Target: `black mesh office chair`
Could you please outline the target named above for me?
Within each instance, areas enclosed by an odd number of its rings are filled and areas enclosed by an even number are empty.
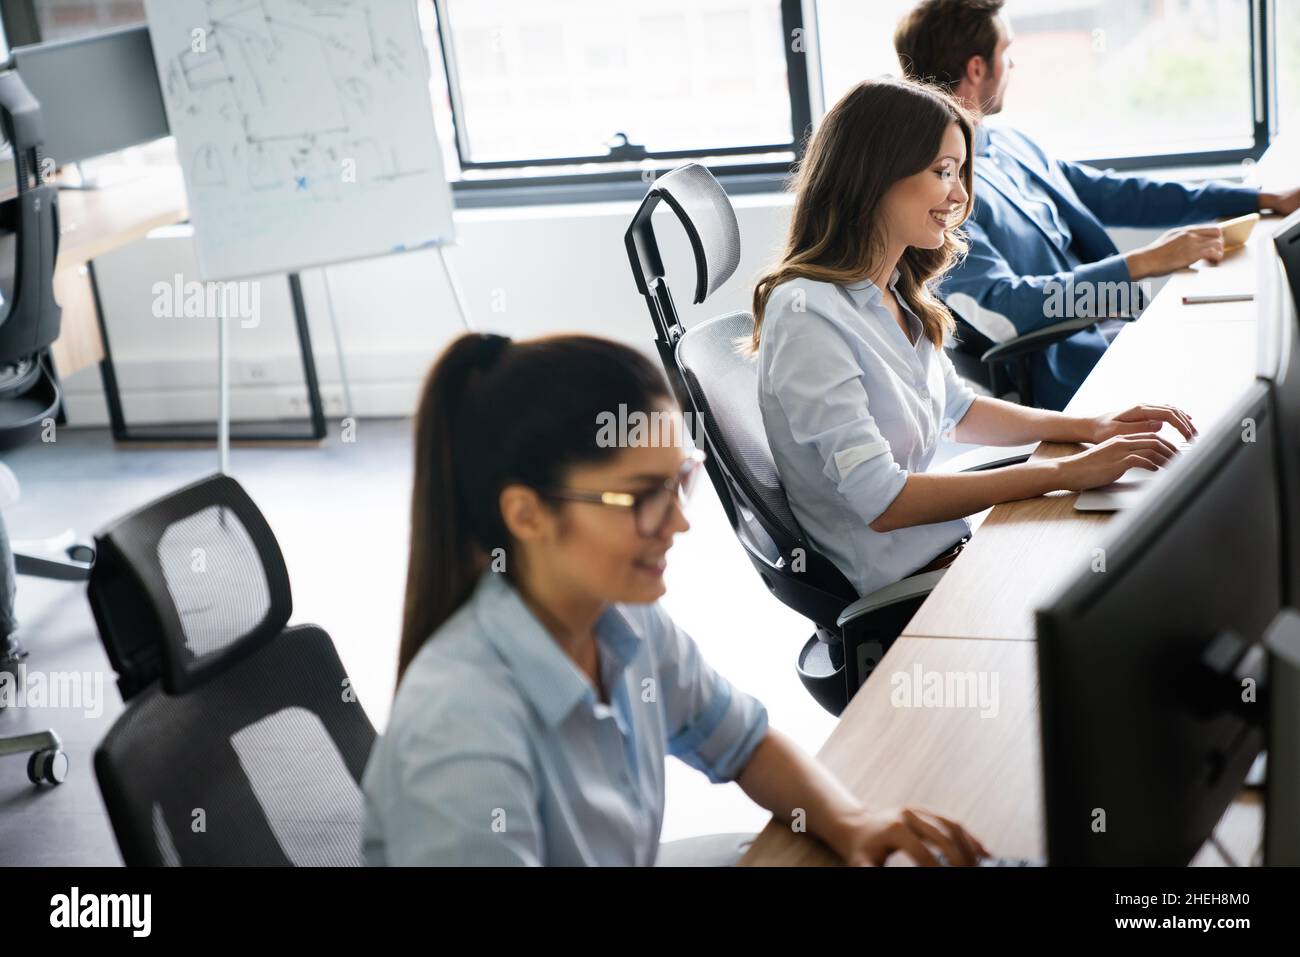
[[[17,195],[0,205],[0,453],[35,440],[61,418],[62,394],[48,350],[60,333],[61,309],[54,297],[53,280],[59,245],[58,187],[43,180],[43,129],[39,106],[16,72],[0,73],[0,121],[5,139],[12,145]],[[15,559],[18,574],[50,579],[85,581],[94,554],[88,545],[74,542],[44,549],[44,554],[18,552]]]
[[[0,453],[35,440],[62,415],[62,394],[48,350],[59,336],[62,312],[54,297],[53,280],[59,245],[58,188],[44,180],[42,147],[44,136],[39,106],[15,71],[0,73],[0,127],[12,150],[17,191],[15,197],[0,204]],[[61,580],[86,580],[93,555],[88,546],[73,544],[64,555],[44,556],[16,554],[17,573]]]
[[[313,625],[286,626],[292,610],[291,587],[281,551],[263,515],[235,480],[216,475],[175,492],[119,520],[96,538],[98,556],[88,590],[98,629],[128,706],[95,752],[95,772],[121,852],[128,865],[352,865],[361,864],[362,775],[375,735],[327,633]]]
[[[673,210],[686,232],[696,264],[695,304],[703,303],[734,273],[740,258],[739,231],[734,211],[723,189],[705,167],[691,163],[662,176],[652,185],[628,228],[625,241],[637,287],[648,303],[660,358],[681,408],[691,413],[708,456],[707,470],[736,536],[768,589],[781,601],[813,621],[817,630],[800,651],[797,663],[800,679],[816,700],[837,715],[943,575],[942,571],[912,576],[862,598],[835,565],[811,545],[792,514],[767,442],[757,398],[757,364],[736,346],[752,335],[753,319],[748,311],[725,314],[686,329],[679,320],[665,277],[651,216],[661,201]],[[1014,459],[1003,459],[982,467],[992,467]]]
[[[59,336],[62,311],[55,299],[55,264],[59,256],[59,187],[44,180],[44,130],[38,105],[16,72],[0,73],[0,123],[5,138],[12,146],[17,195],[0,205],[0,453],[40,438],[50,424],[62,420],[62,393],[48,349]],[[45,544],[40,553],[19,553],[13,556],[19,574],[65,581],[85,581],[95,556],[89,545],[74,541],[67,544]]]
[[[59,335],[61,311],[53,296],[53,277],[59,239],[57,187],[44,181],[41,150],[44,139],[40,108],[16,72],[0,72],[0,131],[11,147],[17,194],[0,204],[0,453],[36,439],[61,413],[61,394],[48,349]],[[0,755],[29,753],[28,774],[33,783],[60,784],[68,768],[58,735],[52,729],[0,738]],[[18,551],[13,558],[19,575],[75,581],[86,579],[94,555],[88,547],[75,543],[60,545],[58,551],[43,555]],[[0,659],[15,661],[20,652],[9,636],[0,636]]]

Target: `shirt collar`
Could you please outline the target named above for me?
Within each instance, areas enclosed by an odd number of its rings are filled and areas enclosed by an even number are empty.
[[[986,156],[991,154],[991,145],[989,128],[986,123],[981,122],[974,127],[973,146],[974,151],[977,156]]]
[[[572,660],[566,655],[505,576],[491,570],[483,572],[470,600],[476,620],[485,636],[501,657],[516,682],[546,725],[554,728],[583,700],[593,707],[599,702],[592,684]],[[617,607],[612,605],[596,620],[595,635],[601,651],[617,663],[619,672],[627,668],[640,649],[641,636]]]
[[[879,287],[869,279],[865,279],[859,282],[844,287],[854,302],[859,308],[880,303],[882,299],[882,293]],[[897,292],[896,286],[900,276],[899,270],[895,268],[890,278],[888,285],[891,291]]]

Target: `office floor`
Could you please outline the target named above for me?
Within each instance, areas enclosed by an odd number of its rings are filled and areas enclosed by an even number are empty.
[[[343,443],[335,432],[323,446],[233,449],[230,468],[266,514],[286,556],[294,589],[294,622],[317,622],[331,634],[368,714],[382,731],[391,702],[405,566],[410,464],[408,420],[362,420],[353,443]],[[15,707],[0,711],[0,735],[53,726],[61,736],[72,763],[68,780],[56,789],[29,785],[23,757],[0,757],[0,865],[116,865],[120,860],[93,776],[92,751],[123,708],[81,585],[23,579],[19,580],[18,613],[30,671],[77,672],[102,676],[102,714],[93,717],[82,710]],[[810,750],[819,749],[834,723],[801,688],[794,670],[795,653],[811,632],[810,625],[767,594],[733,537],[711,488],[704,482],[687,512],[693,526],[670,554],[666,604],[675,619],[693,635],[714,667],[765,702],[773,723]],[[216,451],[200,448],[117,448],[106,431],[64,429],[55,443],[31,445],[4,456],[23,486],[23,498],[4,512],[10,535],[17,540],[42,538],[73,527],[84,539],[113,518],[214,470]],[[734,785],[716,786],[679,762],[670,761],[664,839],[760,828],[767,818]]]

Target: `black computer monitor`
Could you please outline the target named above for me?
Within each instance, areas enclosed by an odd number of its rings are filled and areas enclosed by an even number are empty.
[[[1284,543],[1284,598],[1291,607],[1300,609],[1300,211],[1282,224],[1274,236],[1275,256],[1261,256],[1257,301],[1265,366],[1260,372],[1275,382],[1280,440],[1285,538]]]
[[[1044,797],[1049,864],[1181,865],[1192,859],[1242,785],[1263,741],[1263,715],[1256,720],[1233,709],[1234,691],[1212,682],[1201,659],[1213,640],[1227,632],[1256,643],[1281,607],[1281,543],[1276,438],[1271,384],[1261,378],[1218,424],[1206,430],[1136,508],[1117,517],[1100,555],[1079,555],[1080,573],[1037,617]]]
[[[13,65],[41,106],[45,137],[44,154],[61,167],[168,136],[169,128],[147,26],[141,25],[80,38],[13,48]]]
[[[1277,409],[1283,520],[1283,595],[1290,609],[1300,609],[1300,211],[1284,222],[1274,234],[1275,256],[1261,256],[1258,299],[1264,375],[1273,378]],[[1300,865],[1300,669],[1296,665],[1296,627],[1300,622],[1291,612],[1290,621],[1282,620],[1272,639],[1283,643],[1270,648],[1269,675],[1270,734],[1266,805],[1265,861],[1277,864]],[[1291,653],[1285,651],[1289,624]]]

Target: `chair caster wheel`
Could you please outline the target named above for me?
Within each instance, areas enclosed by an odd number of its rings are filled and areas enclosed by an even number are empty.
[[[51,785],[61,784],[66,778],[69,767],[68,757],[64,751],[57,749],[34,752],[30,755],[27,768],[27,773],[30,781],[35,784],[47,783]]]

